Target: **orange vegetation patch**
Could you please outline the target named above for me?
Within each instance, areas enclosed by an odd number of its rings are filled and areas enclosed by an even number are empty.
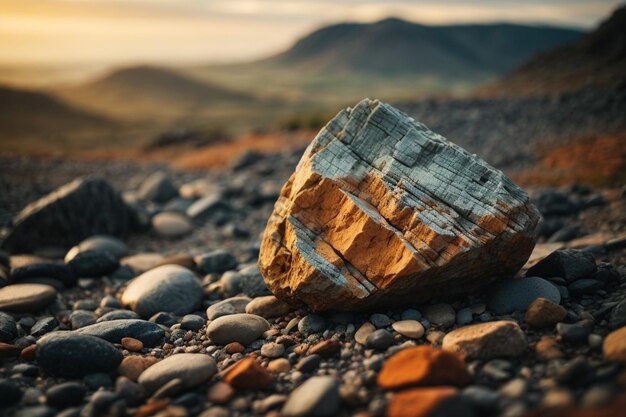
[[[621,185],[626,179],[626,132],[616,134],[595,136],[576,141],[570,144],[552,148],[542,152],[542,156],[537,166],[522,172],[512,173],[511,178],[519,184],[528,185],[562,185],[574,182],[600,186],[605,185]]]
[[[289,151],[308,145],[313,138],[315,133],[306,131],[308,132],[288,133],[279,132],[267,134],[247,134],[235,140],[216,144],[197,149],[190,150],[174,157],[171,163],[173,167],[181,169],[205,169],[222,168],[228,166],[246,151],[250,150],[262,153],[271,153]]]

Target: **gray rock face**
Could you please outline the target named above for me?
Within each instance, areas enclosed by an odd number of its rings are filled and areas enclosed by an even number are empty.
[[[178,378],[183,382],[183,387],[188,388],[198,385],[210,379],[216,373],[217,369],[216,362],[212,357],[202,354],[196,354],[185,353],[170,356],[154,365],[150,367],[139,376],[138,383],[150,394],[171,380]]]
[[[78,179],[60,188],[48,195],[26,206],[13,220],[13,228],[2,244],[2,248],[15,252],[28,253],[39,247],[64,245],[70,247],[88,237],[98,234],[107,234],[115,236],[122,236],[134,229],[136,220],[134,212],[126,205],[117,191],[102,178],[89,177],[84,179]]]
[[[238,342],[244,345],[248,345],[255,340],[261,337],[262,334],[270,328],[269,323],[261,317],[250,314],[234,314],[220,317],[210,322],[207,329],[207,334],[213,343],[220,345],[225,345],[232,342]]]
[[[120,343],[121,339],[125,337],[131,337],[140,341],[146,346],[154,346],[160,339],[164,337],[164,332],[162,328],[155,323],[143,320],[131,319],[122,320],[104,321],[87,326],[76,330],[76,333],[89,335],[98,337],[113,343]]]
[[[387,104],[366,99],[352,109],[343,110],[325,126],[307,149],[296,170],[282,190],[265,230],[260,248],[259,267],[271,291],[279,298],[301,300],[315,310],[346,310],[371,308],[376,305],[423,302],[434,298],[448,298],[474,290],[500,277],[514,275],[527,260],[535,243],[534,231],[540,215],[529,200],[528,195],[501,172]]]
[[[498,314],[507,314],[516,311],[525,311],[530,304],[538,298],[544,298],[560,305],[561,297],[559,290],[550,282],[541,278],[535,277],[528,277],[526,278],[505,280],[494,284],[490,290],[488,297],[488,307]]]
[[[202,299],[202,289],[199,281],[191,271],[181,266],[175,265],[163,265],[144,273],[130,282],[122,296],[122,302],[131,308],[143,318],[148,318],[154,314],[163,311],[179,315],[187,314],[197,309]]]
[[[0,310],[15,312],[36,312],[41,310],[51,304],[56,298],[57,292],[54,288],[48,285],[40,284],[15,284],[0,288]]]
[[[298,388],[292,392],[282,410],[281,415],[288,417],[332,417],[337,413],[340,404],[339,389],[339,384],[337,380],[328,376],[317,376],[309,379]]]
[[[122,359],[122,354],[110,343],[95,336],[83,335],[72,332],[55,332],[47,335],[38,340],[36,354],[38,363],[48,375],[70,378],[81,377],[88,374],[100,372],[110,372],[116,369]]]

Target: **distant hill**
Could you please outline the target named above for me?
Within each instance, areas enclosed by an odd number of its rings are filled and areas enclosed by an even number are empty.
[[[287,51],[262,62],[266,64],[290,67],[306,73],[362,73],[388,76],[402,74],[458,77],[487,76],[501,73],[510,70],[533,54],[577,40],[583,34],[578,30],[554,27],[507,24],[428,26],[391,18],[373,23],[343,23],[322,28],[299,40]]]
[[[114,117],[126,120],[150,119],[154,122],[154,115],[175,118],[192,113],[195,109],[215,107],[228,104],[255,101],[253,96],[208,83],[195,80],[173,70],[149,66],[139,66],[116,70],[98,79],[74,87],[59,89],[55,92],[76,105]]]
[[[611,86],[626,82],[626,5],[618,9],[596,29],[573,43],[539,54],[496,82],[483,88],[478,92],[484,95],[529,94],[555,93],[578,89],[590,84],[601,86]]]
[[[45,93],[18,89],[10,87],[0,86],[0,137],[3,143],[25,137],[38,137],[57,138],[72,134],[78,131],[100,131],[111,127],[111,122],[106,119],[72,107]]]

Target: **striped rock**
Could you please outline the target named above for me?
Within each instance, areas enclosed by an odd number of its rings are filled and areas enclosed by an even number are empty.
[[[307,149],[297,168],[283,188],[266,227],[261,245],[259,265],[267,285],[278,298],[302,301],[315,310],[350,310],[406,302],[422,302],[435,298],[447,298],[473,290],[500,277],[514,275],[527,260],[535,244],[534,231],[540,214],[529,201],[527,194],[501,172],[391,106],[375,100],[364,99],[355,108],[343,110],[323,128]]]

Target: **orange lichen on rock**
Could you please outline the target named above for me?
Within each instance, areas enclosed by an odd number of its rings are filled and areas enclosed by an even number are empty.
[[[378,375],[377,384],[384,389],[398,389],[413,386],[438,386],[447,385],[463,387],[471,382],[471,378],[461,357],[457,354],[428,346],[417,346],[401,350],[386,361]]]
[[[314,310],[354,310],[395,303],[418,302],[465,293],[503,276],[512,275],[525,263],[535,243],[534,230],[539,216],[526,194],[500,172],[390,106],[376,101],[364,100],[354,108],[342,111],[322,130],[307,150],[294,173],[282,189],[264,233],[259,256],[259,266],[268,286],[277,297],[287,300],[301,300]]]

